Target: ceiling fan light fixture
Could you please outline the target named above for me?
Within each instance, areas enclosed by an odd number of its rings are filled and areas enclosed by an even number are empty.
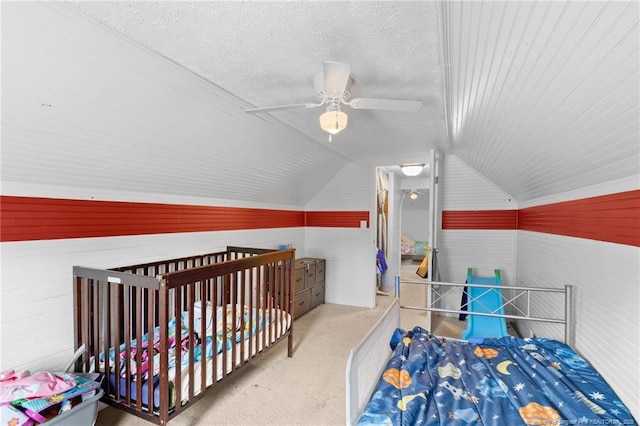
[[[419,175],[422,171],[425,165],[423,164],[406,164],[400,166],[402,171],[404,175],[411,177]]]
[[[347,114],[339,110],[331,110],[326,112],[319,116],[320,127],[325,131],[333,135],[334,135],[345,129],[347,126],[348,118]]]

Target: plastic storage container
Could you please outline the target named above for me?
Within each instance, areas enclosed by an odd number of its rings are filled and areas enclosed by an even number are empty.
[[[41,424],[44,425],[72,426],[90,426],[95,424],[98,411],[98,402],[105,392],[101,389],[97,389],[96,394],[70,409]]]

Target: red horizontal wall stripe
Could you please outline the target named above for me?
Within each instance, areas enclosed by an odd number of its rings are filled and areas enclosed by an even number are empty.
[[[569,236],[629,245],[640,247],[640,190],[625,192],[532,207],[519,210],[518,215],[518,229],[537,232]]]
[[[360,228],[360,221],[366,221],[368,229],[369,225],[369,211],[311,211],[305,213],[305,225],[311,227],[337,227]]]
[[[360,227],[360,220],[368,220],[368,212],[313,212],[307,225],[308,218],[304,211],[299,211],[230,207],[183,205],[152,203],[99,201],[7,196],[0,196],[0,242],[116,236],[192,232],[261,229],[312,226],[341,227]]]
[[[179,205],[169,204],[76,200],[27,197],[0,196],[0,242],[151,234],[296,227],[340,227],[359,228],[362,220],[370,227],[368,211],[320,211],[312,212],[232,207]],[[640,190],[631,191],[514,210],[444,211],[441,224],[444,230],[461,229],[517,229],[583,238],[636,246],[640,246]]]
[[[298,211],[228,207],[219,207],[149,203],[98,201],[2,196],[0,200],[1,221],[0,242],[19,241],[133,235],[168,233],[237,230],[297,227],[304,226],[304,212]]]
[[[640,189],[624,192],[538,206],[516,210],[445,211],[442,214],[442,228],[446,230],[479,230],[516,229],[596,240],[640,247]]]
[[[459,229],[492,230],[514,230],[517,226],[517,210],[480,210],[476,211],[442,211],[442,229],[449,230]]]

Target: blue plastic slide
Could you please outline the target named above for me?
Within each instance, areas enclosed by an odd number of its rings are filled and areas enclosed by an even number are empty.
[[[501,318],[481,315],[471,315],[471,312],[483,312],[503,315],[504,312],[501,289],[496,289],[480,287],[468,287],[468,304],[467,309],[469,312],[467,319],[467,328],[461,333],[461,338],[466,340],[508,336],[505,319]],[[473,277],[471,268],[468,268],[467,284],[478,284],[501,285],[501,281],[500,270],[495,270],[495,277]]]

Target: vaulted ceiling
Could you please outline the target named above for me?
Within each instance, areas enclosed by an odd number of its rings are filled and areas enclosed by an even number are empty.
[[[321,183],[337,169],[322,164],[329,156],[347,162],[371,156],[394,158],[425,154],[430,148],[459,158],[521,202],[598,183],[640,174],[639,119],[639,4],[635,1],[590,2],[444,1],[228,1],[130,2],[72,1],[65,6],[89,17],[89,22],[121,37],[119,43],[142,55],[156,55],[202,79],[227,105],[235,131],[267,124],[278,134],[270,139],[294,138],[309,148],[309,156],[298,165],[291,165],[288,179],[299,179],[305,168],[319,173]],[[319,128],[318,118],[323,108],[283,110],[251,115],[242,113],[244,108],[315,102],[313,80],[327,60],[351,64],[352,97],[421,100],[423,104],[418,112],[393,112],[343,108],[349,115],[348,127],[328,142],[328,135]],[[265,166],[277,160],[277,149],[259,148]],[[205,180],[207,170],[193,170],[193,181]],[[171,169],[171,164],[155,164],[156,171]],[[274,177],[274,188],[283,183]],[[221,190],[216,195],[233,197]]]
[[[416,113],[344,109],[349,115],[348,127],[328,144],[328,134],[319,128],[318,118],[324,109],[298,109],[270,112],[271,117],[353,160],[370,153],[389,154],[399,149],[424,153],[426,144],[445,147],[444,113],[442,75],[440,66],[437,5],[431,2],[305,1],[301,2],[279,1],[219,1],[196,2],[76,2],[76,6],[94,18],[144,46],[168,58],[245,101],[248,107],[316,102],[313,80],[323,70],[323,61],[337,61],[352,65],[352,97],[411,99],[424,100],[424,107]],[[267,116],[262,114],[249,119],[260,120]]]

